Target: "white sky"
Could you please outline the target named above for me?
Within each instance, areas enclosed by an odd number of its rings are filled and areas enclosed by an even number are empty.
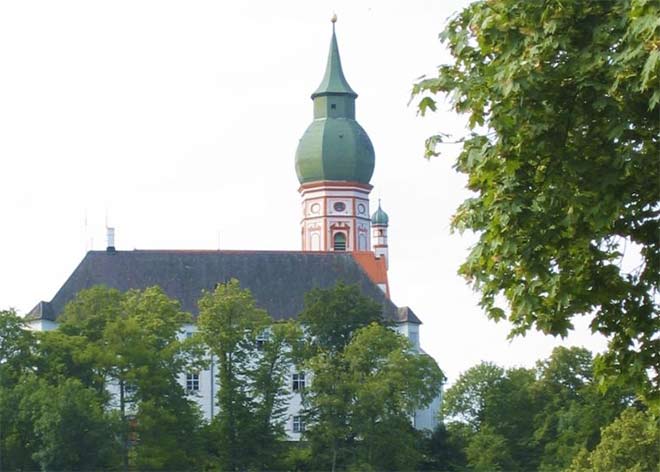
[[[25,314],[40,300],[50,300],[89,249],[105,248],[105,217],[116,230],[117,249],[218,249],[258,249],[300,249],[300,202],[294,166],[294,149],[313,116],[310,96],[322,78],[331,32],[330,16],[336,11],[339,46],[346,78],[358,94],[357,119],[369,134],[377,152],[372,207],[379,196],[390,217],[390,285],[394,303],[411,306],[423,321],[421,342],[453,382],[459,373],[484,359],[504,365],[532,365],[560,341],[535,334],[510,342],[505,339],[509,326],[488,321],[477,306],[477,297],[456,272],[471,242],[471,237],[448,233],[451,213],[467,195],[464,177],[451,170],[458,147],[447,147],[445,156],[427,161],[422,157],[424,138],[437,131],[463,134],[464,120],[448,112],[421,119],[408,104],[412,82],[449,58],[437,38],[446,18],[465,5],[466,1],[262,1],[240,2],[194,1],[82,1],[7,1],[0,4],[0,308],[12,307]],[[565,343],[602,351],[604,340],[589,335],[585,319]]]

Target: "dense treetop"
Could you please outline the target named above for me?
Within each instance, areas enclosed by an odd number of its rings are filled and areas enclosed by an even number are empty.
[[[456,170],[468,176],[467,187],[475,193],[458,208],[452,223],[454,229],[474,231],[480,237],[460,271],[481,294],[481,305],[492,319],[508,318],[514,326],[512,336],[534,328],[553,335],[567,335],[575,316],[590,315],[591,329],[609,338],[609,351],[599,359],[600,372],[619,384],[631,382],[650,399],[660,400],[660,319],[658,303],[660,253],[660,5],[654,0],[555,0],[523,2],[515,0],[484,0],[475,2],[451,19],[440,37],[454,56],[451,64],[439,66],[437,77],[424,78],[413,87],[421,113],[437,109],[436,94],[448,94],[454,111],[468,114],[470,133],[462,139],[463,148],[455,163]],[[444,136],[440,134],[427,140],[427,156],[438,154]],[[624,257],[637,261],[631,270],[623,265]]]

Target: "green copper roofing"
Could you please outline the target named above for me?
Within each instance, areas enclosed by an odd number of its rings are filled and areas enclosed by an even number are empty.
[[[375,155],[371,141],[365,131],[355,120],[344,118],[315,119],[305,132],[299,143],[296,155],[296,171],[301,184],[310,182],[326,180],[339,181],[353,181],[368,184],[374,171]]]
[[[355,98],[357,95],[350,87],[343,73],[335,32],[334,21],[333,24],[333,30],[325,74],[321,83],[311,97],[315,98],[318,96],[330,94],[346,94]]]
[[[380,199],[377,211],[372,215],[372,224],[374,225],[378,225],[387,226],[389,222],[389,218],[387,214],[381,209]]]
[[[333,21],[333,31],[326,73],[321,85],[312,96],[314,103],[314,120],[301,138],[296,152],[295,163],[298,179],[301,184],[325,180],[336,181],[348,181],[368,184],[374,171],[375,157],[373,146],[367,134],[355,119],[355,101],[357,94],[350,88],[342,72]]]

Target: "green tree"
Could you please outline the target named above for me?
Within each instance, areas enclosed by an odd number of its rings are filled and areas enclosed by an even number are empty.
[[[400,470],[414,465],[419,458],[419,452],[416,448],[416,436],[409,418],[416,410],[427,406],[439,395],[444,376],[433,359],[413,351],[407,339],[388,328],[373,322],[368,326],[357,330],[342,355],[348,370],[347,382],[352,393],[350,409],[351,427],[353,434],[361,440],[356,443],[359,461],[378,470],[386,469]]]
[[[423,79],[412,88],[422,114],[437,107],[433,94],[448,93],[455,111],[468,114],[471,131],[456,162],[456,169],[468,177],[468,188],[474,192],[456,211],[452,224],[454,229],[475,231],[480,237],[460,271],[481,294],[481,305],[491,319],[508,318],[513,325],[512,336],[534,328],[553,335],[566,335],[576,315],[592,316],[591,329],[609,338],[609,349],[600,362],[601,371],[620,386],[631,382],[650,399],[660,400],[660,356],[658,291],[660,279],[660,167],[657,160],[660,153],[660,7],[657,2],[645,0],[557,0],[522,2],[515,0],[481,0],[472,4],[451,19],[441,36],[454,57],[453,64],[439,66],[437,77]],[[639,254],[640,263],[633,270],[624,270],[620,264],[626,250]],[[443,136],[429,138],[426,155],[433,155]],[[501,299],[508,301],[508,307],[498,306]]]
[[[430,435],[425,434],[419,447],[423,455],[423,459],[418,465],[418,470],[423,471],[444,471],[448,472],[463,471],[467,468],[467,458],[465,452],[469,438],[473,435],[473,431],[467,424],[455,422],[450,424],[441,423]]]
[[[282,457],[285,453],[284,434],[284,424],[287,407],[287,401],[290,397],[287,381],[292,361],[293,348],[302,336],[297,322],[273,322],[257,342],[257,352],[253,359],[254,367],[249,371],[251,391],[256,403],[253,413],[253,422],[254,426],[251,430],[251,436],[255,446],[253,451],[252,464],[260,470],[271,470],[279,468]]]
[[[305,341],[302,351],[302,367],[311,374],[311,384],[304,391],[305,418],[307,427],[305,435],[310,444],[313,459],[312,468],[336,470],[374,470],[412,468],[420,458],[417,433],[413,429],[409,418],[416,408],[428,405],[439,393],[443,379],[442,373],[433,360],[427,356],[413,352],[408,341],[383,324],[381,306],[360,294],[359,287],[338,284],[334,289],[314,290],[307,295],[305,309],[299,318],[304,327]]]
[[[575,472],[609,472],[615,470],[641,472],[652,472],[660,470],[660,427],[657,420],[649,412],[645,412],[632,408],[624,410],[616,420],[603,429],[601,441],[590,454],[585,448],[575,459],[568,470]]]
[[[133,290],[123,293],[122,310],[126,315],[110,322],[104,330],[104,342],[112,348],[105,351],[110,356],[102,358],[105,366],[119,367],[116,377],[124,391],[130,386],[134,414],[135,430],[137,441],[133,450],[135,466],[141,470],[176,470],[198,468],[200,452],[199,431],[201,424],[201,414],[196,404],[187,395],[178,381],[194,362],[187,344],[178,338],[185,322],[191,322],[190,314],[182,312],[178,301],[172,300],[159,287],[151,287],[141,291]]]
[[[456,424],[464,424],[469,428],[462,430],[468,464],[479,470],[493,469],[510,470],[534,470],[538,465],[538,449],[534,442],[534,419],[538,406],[533,394],[536,380],[534,370],[519,368],[505,370],[491,363],[483,362],[464,372],[452,387],[447,390],[442,411],[450,427],[456,428]]]
[[[95,390],[85,386],[75,378],[62,379],[60,384],[53,385],[44,380],[30,376],[23,379],[18,391],[22,394],[18,415],[22,424],[30,424],[29,439],[33,460],[44,470],[88,470],[117,469],[119,464],[120,444],[117,440],[119,423],[117,415],[104,410],[104,405]]]
[[[305,303],[303,312],[299,315],[299,320],[310,335],[307,344],[314,352],[326,352],[333,354],[342,351],[349,342],[357,329],[365,327],[374,322],[386,324],[382,317],[382,307],[373,300],[362,295],[358,287],[339,282],[333,289],[313,289],[305,295]]]
[[[540,448],[540,470],[554,471],[568,467],[575,456],[583,448],[590,450],[599,442],[601,429],[612,422],[634,399],[631,391],[613,388],[604,393],[599,390],[594,378],[592,355],[588,350],[576,347],[570,348],[556,347],[548,359],[538,363],[537,369],[538,381],[534,387],[534,395],[540,407],[535,417],[535,427],[534,438]]]
[[[193,361],[194,350],[178,338],[183,325],[191,320],[190,315],[181,311],[178,302],[169,299],[160,288],[155,287],[123,293],[102,287],[96,287],[80,293],[64,308],[59,330],[41,334],[42,345],[47,349],[42,357],[45,363],[42,375],[52,379],[74,376],[93,387],[105,398],[104,407],[118,409],[121,422],[119,436],[123,449],[122,460],[124,469],[134,466],[144,470],[190,468],[195,466],[196,455],[200,452],[199,432],[201,417],[197,406],[186,395],[178,380]]]
[[[496,385],[504,379],[504,369],[489,362],[482,362],[460,375],[456,382],[446,392],[443,399],[442,414],[450,422],[458,421],[469,424],[475,430],[479,429],[485,418],[488,398]]]
[[[5,387],[9,387],[15,384],[20,377],[26,372],[33,363],[33,354],[35,343],[35,339],[32,332],[27,329],[25,321],[16,314],[14,310],[0,310],[0,386]]]
[[[73,374],[82,373],[82,369],[76,367],[77,354],[81,348],[81,343],[72,342],[60,332],[44,333],[33,333],[27,329],[23,320],[17,317],[13,311],[1,311],[0,316],[0,448],[0,467],[4,470],[33,470],[38,468],[64,470],[84,470],[112,468],[116,465],[119,450],[115,415],[106,411],[104,402],[107,397],[79,380]]]
[[[601,429],[611,423],[626,407],[634,402],[633,390],[613,387],[601,393],[594,378],[592,355],[587,349],[558,347],[554,349],[550,357],[537,363],[536,369],[515,368],[504,370],[490,363],[483,362],[467,370],[446,393],[443,408],[449,438],[444,440],[450,444],[462,444],[466,459],[466,466],[478,469],[527,470],[551,471],[564,470],[582,450],[591,451],[599,443]],[[455,455],[452,467],[458,463]]]
[[[200,312],[198,323],[201,338],[213,356],[217,359],[219,388],[217,395],[218,413],[210,430],[213,437],[213,445],[221,470],[243,470],[249,467],[265,470],[277,467],[279,448],[278,440],[283,437],[283,419],[285,394],[284,383],[290,362],[292,338],[297,336],[296,327],[290,324],[275,324],[265,311],[257,307],[250,291],[241,289],[238,281],[234,279],[225,284],[219,284],[213,292],[206,292],[199,301]]]
[[[506,438],[502,435],[498,433],[489,425],[483,425],[471,438],[466,448],[466,453],[469,465],[471,470],[482,472],[497,471],[505,471],[518,470],[519,466],[514,461],[511,455],[511,448]]]
[[[22,396],[18,386],[23,376],[30,371],[34,364],[35,337],[26,327],[24,320],[16,315],[13,310],[0,310],[0,470],[28,470],[36,468],[36,464],[31,458],[33,450],[30,446],[31,432],[31,425],[19,417],[19,406]]]
[[[382,317],[382,309],[376,302],[363,296],[357,286],[347,285],[341,282],[331,289],[313,289],[305,295],[305,306],[298,319],[304,328],[305,339],[300,352],[302,366],[313,376],[313,384],[306,389],[303,399],[305,406],[304,416],[306,427],[305,437],[310,444],[314,468],[337,470],[347,467],[353,456],[354,438],[350,428],[350,414],[349,410],[352,394],[347,378],[348,374],[347,367],[342,358],[343,351],[350,341],[355,331],[372,323],[380,321]]]

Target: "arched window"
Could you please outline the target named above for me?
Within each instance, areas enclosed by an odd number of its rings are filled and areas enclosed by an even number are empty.
[[[344,233],[337,233],[334,235],[333,242],[333,249],[336,251],[345,251],[346,249],[346,237]]]

